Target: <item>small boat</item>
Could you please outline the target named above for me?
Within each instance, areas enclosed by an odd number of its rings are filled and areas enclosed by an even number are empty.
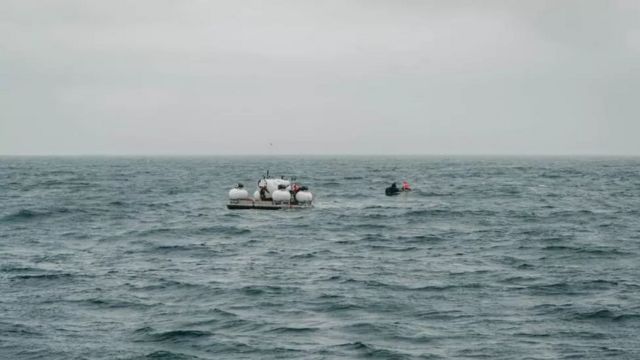
[[[271,210],[309,208],[313,206],[313,194],[309,191],[307,187],[288,179],[283,178],[271,178],[267,176],[258,181],[258,188],[251,197],[248,191],[244,188],[243,184],[238,184],[229,191],[229,201],[227,205],[227,209],[238,210],[248,209]]]
[[[401,188],[397,187],[395,182],[390,186],[386,188],[385,189],[385,195],[388,196],[395,196],[405,192],[409,192],[412,191],[412,190],[409,184],[405,181],[403,181],[403,184]]]

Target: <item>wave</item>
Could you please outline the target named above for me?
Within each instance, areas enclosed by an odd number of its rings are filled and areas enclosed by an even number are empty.
[[[53,215],[53,212],[48,212],[36,211],[27,209],[23,209],[13,213],[9,214],[0,218],[0,221],[5,222],[16,222],[32,220],[37,218],[41,218]]]
[[[355,193],[343,193],[338,195],[338,194],[333,195],[335,198],[344,199],[360,199],[367,198],[368,194],[364,193],[359,193],[353,192]],[[326,194],[326,197],[333,196],[331,195],[333,194]]]
[[[623,255],[628,255],[633,254],[629,252],[625,252],[615,248],[599,248],[581,247],[558,245],[549,245],[542,248],[542,250],[549,251],[566,252],[572,252],[584,254],[601,255],[614,255],[618,256]]]
[[[284,287],[272,285],[248,285],[250,286],[245,286],[239,289],[243,294],[254,296],[268,294],[289,294],[298,292],[299,289],[295,287]]]
[[[391,219],[395,217],[393,214],[370,214],[365,216],[365,218],[368,220],[374,220]]]
[[[418,248],[414,246],[404,247],[398,247],[379,245],[375,245],[371,244],[373,245],[368,245],[367,247],[374,250],[378,250],[396,252],[401,252],[414,251],[418,250]]]
[[[188,355],[180,353],[168,351],[161,350],[159,351],[155,351],[151,353],[141,356],[130,358],[130,360],[197,360],[204,359],[193,355]]]
[[[0,218],[0,222],[25,222],[52,217],[59,215],[64,215],[74,213],[86,213],[86,211],[82,209],[75,209],[64,207],[59,207],[46,210],[40,210],[22,209],[16,212],[8,214]]]
[[[524,282],[528,282],[537,281],[541,279],[539,277],[529,276],[512,276],[501,280],[499,281],[508,284],[520,284]]]
[[[260,323],[255,321],[244,320],[246,319],[235,318],[237,319],[230,319],[219,322],[215,328],[219,330],[226,329],[232,329],[236,331],[249,331],[261,329],[264,325]]]
[[[40,272],[45,271],[44,269],[26,266],[18,265],[6,264],[2,264],[4,265],[0,265],[0,272],[17,272],[21,273],[26,272]]]
[[[38,336],[43,334],[39,332],[32,327],[26,325],[14,323],[0,322],[0,333],[7,335],[18,336],[20,337],[25,336]]]
[[[234,226],[230,226],[221,225],[217,226],[193,227],[181,227],[173,228],[165,227],[129,232],[125,235],[134,235],[138,237],[150,237],[160,235],[165,235],[169,234],[178,236],[201,235],[241,235],[251,233],[250,229]]]
[[[70,273],[66,273],[48,274],[35,274],[15,275],[10,278],[12,281],[17,280],[23,280],[27,281],[34,280],[59,280],[70,279],[76,276],[76,275]]]
[[[194,233],[203,235],[212,234],[238,235],[251,233],[251,230],[235,226],[208,226],[206,227],[202,227],[195,229]]]
[[[329,303],[323,303],[318,306],[318,311],[323,311],[321,312],[329,313],[347,311],[359,310],[367,308],[365,305],[360,305],[355,303],[349,302],[344,302],[336,303],[333,302]]]
[[[402,352],[381,347],[359,341],[354,342],[346,343],[332,346],[331,348],[338,350],[341,352],[351,352],[362,355],[367,358],[380,359],[408,359],[412,357]]]
[[[640,322],[640,313],[636,312],[625,312],[615,311],[607,308],[583,309],[578,308],[578,305],[571,303],[566,303],[562,304],[545,304],[537,305],[531,308],[533,310],[538,314],[562,318],[566,320],[585,321],[600,321],[623,322],[627,321]]]
[[[577,209],[573,210],[565,210],[555,211],[549,212],[544,215],[540,215],[540,217],[547,218],[568,218],[575,217],[579,218],[583,216],[597,215],[597,213],[591,210],[585,209]]]
[[[320,329],[319,328],[309,327],[295,327],[286,326],[282,327],[279,327],[268,330],[268,332],[283,334],[290,334],[309,333],[316,332]]]
[[[226,321],[230,319],[237,319],[239,316],[234,313],[216,308],[206,312],[207,314],[211,314],[217,317],[214,318],[200,320],[193,322],[191,322],[187,325],[192,326],[201,326],[214,324],[222,321]]]
[[[459,310],[449,310],[447,311],[430,311],[416,314],[417,318],[432,320],[442,320],[447,321],[465,318],[470,318],[475,317],[470,314],[466,314]]]
[[[428,216],[449,215],[453,213],[449,210],[439,209],[424,209],[420,210],[412,210],[408,211],[403,215],[408,216]]]
[[[90,307],[96,307],[102,309],[139,309],[150,308],[160,304],[159,303],[151,304],[147,304],[140,302],[131,301],[114,299],[96,298],[87,298],[89,299],[71,300],[66,300],[66,302],[73,303],[79,305],[87,305]],[[42,303],[44,304],[56,304],[61,301],[56,299],[57,300],[48,300]]]
[[[615,318],[617,316],[613,312],[607,309],[602,309],[593,311],[585,312],[577,312],[572,314],[571,318],[575,320],[592,320],[605,319],[610,320]]]
[[[565,282],[557,282],[559,283],[541,284],[536,284],[527,286],[523,289],[535,295],[576,295],[580,293],[574,290],[569,283]]]
[[[546,332],[520,332],[514,333],[514,336],[521,337],[531,337],[540,338],[544,337],[553,338],[568,338],[581,339],[598,340],[607,339],[609,335],[600,332],[578,331],[554,331],[550,332],[544,331]]]
[[[17,212],[7,215],[1,218],[4,221],[8,221],[6,222],[12,221],[25,220],[34,218],[38,216],[42,216],[46,215],[46,214],[26,209],[22,209]]]
[[[516,266],[517,269],[523,270],[527,269],[531,269],[535,268],[535,266],[531,264],[522,262],[524,263],[522,263]]]
[[[172,233],[180,229],[172,228],[154,228],[156,229],[151,229],[139,231],[134,231],[127,234],[134,234],[137,236],[141,237],[158,235],[168,233]]]
[[[350,333],[367,334],[387,332],[388,328],[387,329],[388,325],[383,323],[359,322],[360,323],[355,323],[340,327]]]
[[[397,237],[398,240],[403,242],[412,243],[434,242],[438,242],[446,240],[445,239],[441,237],[433,235],[417,235],[413,236],[401,236]]]
[[[376,223],[372,224],[366,224],[360,223],[362,224],[355,224],[347,226],[350,228],[361,229],[385,229],[393,227],[394,226],[381,224]]]
[[[373,288],[384,288],[395,291],[437,292],[441,292],[453,289],[477,289],[487,286],[479,283],[457,284],[433,285],[411,286],[402,284],[390,284],[375,280],[362,280],[350,278],[342,279],[341,283],[346,284],[357,284]]]
[[[591,311],[583,312],[575,312],[569,317],[573,320],[588,320],[601,321],[599,320],[618,322],[629,321],[640,322],[640,313],[632,313],[618,314],[615,312],[608,309],[599,309]]]
[[[148,285],[137,286],[129,285],[131,289],[136,290],[144,290],[148,291],[153,290],[160,290],[179,289],[183,291],[190,289],[199,289],[207,286],[205,285],[199,284],[182,281],[170,280],[162,278],[158,279],[161,282]]]
[[[166,253],[170,252],[189,251],[201,251],[205,249],[207,250],[207,254],[211,254],[212,252],[210,249],[206,249],[204,244],[191,244],[189,245],[162,245],[154,247],[152,252],[159,252]]]
[[[312,253],[304,253],[291,255],[289,258],[294,259],[307,259],[314,258],[316,257],[316,253]]]
[[[408,210],[403,216],[416,217],[421,217],[432,216],[436,217],[440,216],[455,217],[463,218],[467,216],[496,216],[499,214],[495,211],[491,210],[455,210],[445,209],[434,208],[430,209]]]
[[[619,286],[619,282],[601,279],[596,279],[594,280],[589,280],[577,282],[576,284],[581,287],[589,289],[594,289],[603,290]]]
[[[196,338],[210,337],[214,334],[208,331],[196,330],[173,330],[161,332],[157,332],[153,329],[149,327],[144,327],[134,331],[134,336],[139,337],[138,342],[162,342],[166,341],[171,342],[178,342]]]
[[[417,287],[407,287],[404,289],[411,291],[422,291],[441,292],[453,289],[479,289],[487,286],[479,283],[470,283],[468,284],[462,284],[440,285],[428,285]]]
[[[360,238],[360,241],[376,242],[389,240],[386,237],[381,234],[366,234]]]
[[[330,188],[339,187],[341,184],[339,182],[331,181],[326,181],[328,182],[324,182],[317,185],[319,187],[325,187]]]

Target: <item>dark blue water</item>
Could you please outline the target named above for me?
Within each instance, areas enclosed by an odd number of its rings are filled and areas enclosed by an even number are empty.
[[[0,359],[288,359],[378,358],[383,359],[470,359],[640,358],[640,159],[498,158],[250,158],[0,158]],[[267,168],[274,174],[295,175],[317,195],[316,207],[312,210],[271,212],[226,210],[226,191],[237,181],[252,185]],[[407,179],[416,190],[408,196],[384,197],[384,189],[391,181]]]

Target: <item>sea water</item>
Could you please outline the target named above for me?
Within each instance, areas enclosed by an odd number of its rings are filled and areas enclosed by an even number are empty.
[[[319,359],[352,358],[407,359],[560,359],[640,359],[640,158],[342,157],[148,157],[0,157],[0,359]],[[272,175],[295,176],[315,194],[315,208],[301,211],[226,210],[227,191],[240,181],[253,193],[256,182],[268,169]],[[384,187],[406,179],[415,191],[395,197],[384,197]]]

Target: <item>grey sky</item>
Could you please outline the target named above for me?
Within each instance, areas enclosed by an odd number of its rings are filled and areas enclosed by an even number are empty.
[[[501,1],[324,0],[256,1],[139,0],[135,1],[0,0],[0,154],[249,154],[254,153],[335,154],[640,154],[640,1],[605,0]]]

